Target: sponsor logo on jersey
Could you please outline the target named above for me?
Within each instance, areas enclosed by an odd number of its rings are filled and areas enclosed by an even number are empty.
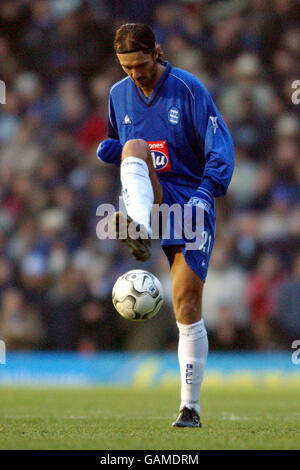
[[[128,114],[125,115],[122,125],[123,124],[127,125],[132,124],[132,122]]]
[[[178,108],[174,106],[170,108],[168,114],[168,118],[169,122],[173,125],[177,125],[179,123],[180,117],[180,113]]]
[[[157,172],[171,171],[171,165],[166,141],[148,141],[148,144],[150,148],[153,161],[154,168],[155,168]]]

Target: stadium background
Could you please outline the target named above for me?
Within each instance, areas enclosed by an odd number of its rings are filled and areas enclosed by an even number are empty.
[[[96,236],[96,207],[104,202],[117,204],[120,188],[117,168],[100,163],[96,157],[97,144],[106,137],[107,99],[110,85],[123,76],[113,54],[112,45],[115,29],[124,22],[141,21],[152,25],[168,60],[174,65],[190,71],[202,80],[210,91],[232,132],[236,149],[236,167],[228,195],[218,202],[217,234],[205,290],[203,310],[212,350],[290,351],[292,341],[300,338],[300,175],[299,142],[300,106],[292,103],[292,82],[300,78],[300,8],[297,0],[176,1],[36,0],[2,1],[0,5],[0,79],[6,83],[6,104],[0,106],[0,337],[5,342],[8,351],[74,351],[85,353],[114,350],[137,351],[176,351],[178,335],[172,311],[168,264],[158,244],[154,246],[153,258],[144,265],[161,279],[166,293],[165,305],[157,318],[140,325],[125,322],[114,310],[111,301],[111,289],[118,275],[137,266],[117,241],[99,241]]]

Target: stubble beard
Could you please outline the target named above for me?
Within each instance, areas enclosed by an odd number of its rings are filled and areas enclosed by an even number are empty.
[[[157,72],[157,63],[155,63],[153,67],[153,70],[149,76],[144,83],[136,83],[137,86],[143,90],[148,91],[152,91],[155,87],[156,84],[155,84]]]

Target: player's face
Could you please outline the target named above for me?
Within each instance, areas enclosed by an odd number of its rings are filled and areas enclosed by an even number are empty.
[[[127,53],[121,54],[117,54],[117,56],[121,66],[125,72],[133,81],[136,85],[142,89],[149,90],[153,89],[156,85],[157,71],[158,69],[156,59],[156,52],[152,54],[146,54],[141,51],[137,52]]]

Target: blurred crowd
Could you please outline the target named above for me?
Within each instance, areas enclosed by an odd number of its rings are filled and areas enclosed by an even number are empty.
[[[6,104],[0,104],[0,337],[5,340],[9,349],[39,349],[92,351],[112,349],[147,350],[175,350],[177,343],[177,332],[172,310],[169,267],[158,242],[154,244],[153,257],[144,266],[158,276],[164,285],[166,302],[158,316],[144,324],[133,324],[124,320],[114,311],[111,300],[111,289],[118,276],[137,265],[118,241],[100,241],[96,235],[98,205],[104,202],[117,205],[120,191],[118,168],[98,162],[96,155],[97,144],[107,136],[107,101],[110,85],[124,76],[114,57],[112,45],[115,29],[124,22],[141,21],[152,25],[168,61],[195,74],[210,91],[233,135],[236,151],[236,166],[229,192],[225,199],[217,201],[217,234],[204,294],[203,312],[210,338],[210,349],[245,349],[268,350],[290,347],[292,340],[300,338],[300,168],[299,147],[300,107],[291,96],[298,91],[291,86],[300,76],[300,3],[296,0],[239,0],[159,1],[151,0],[0,0],[0,79],[6,83]]]

